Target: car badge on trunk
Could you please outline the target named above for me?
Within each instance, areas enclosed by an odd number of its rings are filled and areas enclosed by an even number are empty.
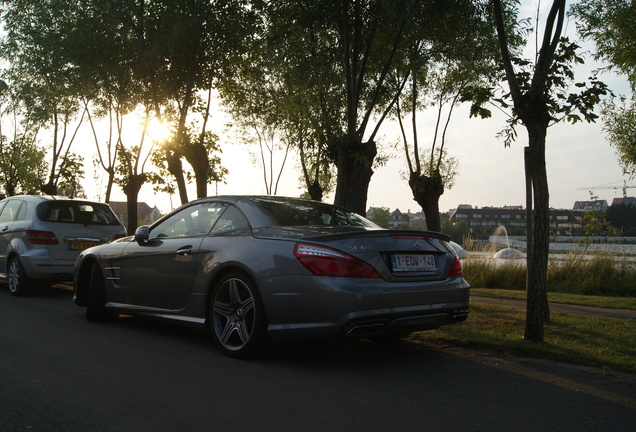
[[[423,245],[421,241],[418,240],[414,242],[414,247],[417,249],[423,250],[421,249],[423,249]]]

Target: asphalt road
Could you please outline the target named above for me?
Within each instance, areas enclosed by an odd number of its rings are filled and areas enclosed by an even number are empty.
[[[84,319],[84,310],[72,304],[70,292],[57,289],[27,298],[11,298],[5,285],[0,285],[0,432],[29,431],[136,431],[512,431],[630,431],[636,424],[636,375],[605,376],[597,369],[574,367],[562,364],[498,357],[488,353],[415,345],[404,342],[388,345],[360,341],[319,343],[279,346],[259,359],[247,361],[234,360],[221,355],[204,331],[141,318],[121,317],[110,323],[90,323]]]

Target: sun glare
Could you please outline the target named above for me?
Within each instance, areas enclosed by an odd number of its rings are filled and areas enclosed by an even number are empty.
[[[155,118],[150,121],[147,132],[153,141],[163,142],[171,136],[171,131],[169,127]]]

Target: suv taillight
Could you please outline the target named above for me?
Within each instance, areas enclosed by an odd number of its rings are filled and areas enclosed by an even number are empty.
[[[59,244],[58,240],[54,233],[52,232],[45,231],[27,230],[26,233],[27,240],[32,244],[47,245],[55,245]]]

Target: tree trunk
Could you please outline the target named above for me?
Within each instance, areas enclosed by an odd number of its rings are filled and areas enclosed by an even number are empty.
[[[363,143],[354,138],[348,140],[337,147],[337,183],[334,203],[364,216],[366,213],[366,203],[369,185],[373,172],[372,165],[377,152],[377,148],[375,142],[371,141]]]
[[[57,193],[57,188],[51,179],[50,181],[45,184],[41,187],[41,191],[45,194],[50,195],[56,195]]]
[[[132,235],[135,231],[137,227],[138,211],[137,213],[138,201],[138,195],[141,188],[146,181],[147,177],[145,173],[132,175],[128,178],[128,182],[122,189],[127,198],[127,210],[128,214],[127,229],[128,234]]]
[[[168,171],[174,176],[177,183],[177,188],[180,196],[181,204],[185,204],[189,201],[188,198],[182,164],[179,154],[172,149],[168,149],[166,158],[168,166]]]
[[[114,167],[109,167],[111,168],[107,169],[108,177],[107,185],[104,200],[103,202],[107,202],[106,203],[110,202],[110,196],[112,192],[112,188],[114,183]]]
[[[443,194],[444,190],[442,179],[439,173],[431,177],[412,172],[409,179],[409,183],[415,200],[420,206],[424,212],[426,221],[427,229],[434,231],[441,231],[441,223],[439,211],[439,197]]]
[[[210,165],[206,148],[201,144],[195,143],[188,146],[184,151],[184,156],[193,169],[195,177],[196,185],[197,198],[203,198],[207,196],[207,184],[209,176]]]
[[[544,323],[549,321],[549,311],[547,297],[547,286],[546,282],[549,247],[549,192],[545,156],[545,147],[547,124],[541,112],[532,119],[527,116],[524,122],[529,134],[529,157],[534,202],[532,244],[528,259],[532,266],[528,270],[527,285],[527,299],[525,339],[535,341],[543,341],[544,335]]]
[[[323,189],[320,184],[318,180],[314,180],[314,181],[310,183],[307,185],[307,189],[308,193],[312,200],[320,202],[321,200],[322,202],[323,194]]]

